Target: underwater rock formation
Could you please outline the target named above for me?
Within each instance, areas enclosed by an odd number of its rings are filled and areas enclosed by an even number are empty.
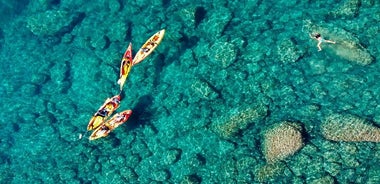
[[[68,19],[69,15],[69,13],[65,11],[61,10],[57,10],[59,11],[48,11],[29,16],[26,21],[27,25],[27,27],[30,31],[36,35],[40,36],[49,35],[53,35],[59,31],[62,27],[68,25],[69,23]]]
[[[231,138],[239,132],[245,129],[251,124],[263,118],[267,115],[268,108],[265,106],[257,106],[259,107],[254,107],[243,110],[231,115],[232,116],[223,117],[214,122],[213,121],[212,130],[220,136],[226,139]]]
[[[268,163],[272,163],[278,161],[283,160],[292,155],[302,148],[304,144],[302,134],[302,128],[299,124],[291,122],[287,122],[285,121],[275,125],[274,127],[268,130],[264,133],[264,137],[263,148],[264,155]]]
[[[340,4],[339,6],[329,13],[329,14],[335,18],[353,18],[357,16],[359,12],[360,2],[360,0],[346,0],[346,1]]]
[[[79,14],[74,14],[64,10],[48,10],[48,11],[36,13],[26,18],[26,27],[34,34],[38,36],[52,36],[57,34],[61,32],[68,32],[74,25],[75,24],[79,22],[83,15]]]
[[[218,94],[209,83],[203,80],[197,79],[195,79],[191,86],[192,91],[194,91],[194,96],[196,96],[202,99],[214,99],[218,97]]]
[[[304,29],[308,30],[309,33],[317,32],[326,37],[326,39],[332,40],[336,42],[336,44],[323,44],[321,48],[327,48],[326,50],[344,59],[360,65],[367,65],[372,63],[374,59],[372,55],[370,54],[368,50],[361,45],[360,40],[351,33],[341,28],[335,26],[331,26],[325,22],[324,27],[314,24],[310,21],[305,21]]]
[[[335,141],[359,142],[367,141],[370,142],[380,142],[380,128],[373,125],[368,121],[362,118],[357,117],[352,115],[347,115],[333,114],[328,116],[321,126],[322,135],[327,139]]]
[[[281,176],[284,172],[286,168],[286,167],[285,163],[279,162],[275,162],[277,163],[268,164],[264,165],[261,167],[256,171],[255,170],[255,175],[258,181],[261,182],[271,182],[271,180]]]
[[[292,39],[286,38],[279,41],[278,42],[277,50],[277,54],[282,62],[284,63],[295,62],[299,60],[302,56],[305,53],[298,48],[297,47],[295,41]]]
[[[212,65],[219,66],[222,68],[226,68],[233,64],[233,63],[236,59],[238,51],[237,50],[234,44],[230,43],[224,38],[217,40],[212,46],[211,44],[210,49],[207,55]]]
[[[201,34],[202,34],[208,39],[211,41],[215,40],[221,36],[226,27],[233,17],[233,15],[231,11],[227,8],[223,7],[217,7],[219,8],[214,8],[209,11],[204,12],[205,16],[201,23],[199,23],[199,27],[198,28]]]

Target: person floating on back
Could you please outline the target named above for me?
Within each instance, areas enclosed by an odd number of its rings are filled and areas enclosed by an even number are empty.
[[[321,45],[323,42],[335,44],[336,43],[335,41],[323,39],[320,33],[311,33],[313,34],[309,34],[310,38],[314,39],[318,41],[317,48],[318,46],[318,51],[321,51],[322,50]]]

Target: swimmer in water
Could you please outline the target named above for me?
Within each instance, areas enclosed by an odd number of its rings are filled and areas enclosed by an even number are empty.
[[[321,51],[322,50],[321,45],[323,42],[335,44],[336,43],[335,41],[323,39],[320,33],[311,33],[313,34],[309,34],[310,38],[314,39],[318,41],[317,48],[318,46],[318,51]]]

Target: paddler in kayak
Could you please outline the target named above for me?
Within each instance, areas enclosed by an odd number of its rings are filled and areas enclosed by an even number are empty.
[[[132,110],[126,110],[122,112],[114,115],[112,118],[105,123],[108,127],[111,127],[111,131],[115,129],[122,124],[128,120],[128,119],[132,114]]]
[[[103,137],[107,136],[110,132],[111,132],[110,127],[109,127],[105,124],[103,124],[97,128],[91,135],[89,138],[89,140],[93,140]]]
[[[132,44],[130,43],[127,49],[124,54],[121,62],[119,80],[117,82],[120,86],[120,91],[122,91],[123,87],[124,84],[130,71],[133,64],[132,63]]]
[[[155,48],[159,45],[163,38],[165,33],[165,29],[162,29],[149,38],[143,45],[136,54],[133,59],[133,65],[137,64],[143,60],[149,55],[152,53]]]
[[[111,98],[107,98],[105,102],[98,110],[93,116],[90,120],[87,127],[87,130],[93,130],[100,126],[119,106],[121,98],[120,95],[117,95]]]
[[[130,116],[131,116],[132,112],[131,110],[126,110],[122,112],[114,115],[113,117],[106,122],[104,123],[96,129],[94,131],[89,138],[90,140],[94,140],[99,138],[108,136],[108,134],[119,126],[127,121]]]

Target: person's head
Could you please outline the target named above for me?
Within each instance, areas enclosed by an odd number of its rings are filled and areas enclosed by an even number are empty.
[[[103,124],[101,128],[103,130],[109,130],[109,128],[105,125]]]
[[[112,102],[116,103],[120,103],[121,99],[120,95],[118,95],[112,98]]]
[[[319,33],[313,33],[313,36],[318,39],[319,38],[321,37],[321,34]]]

